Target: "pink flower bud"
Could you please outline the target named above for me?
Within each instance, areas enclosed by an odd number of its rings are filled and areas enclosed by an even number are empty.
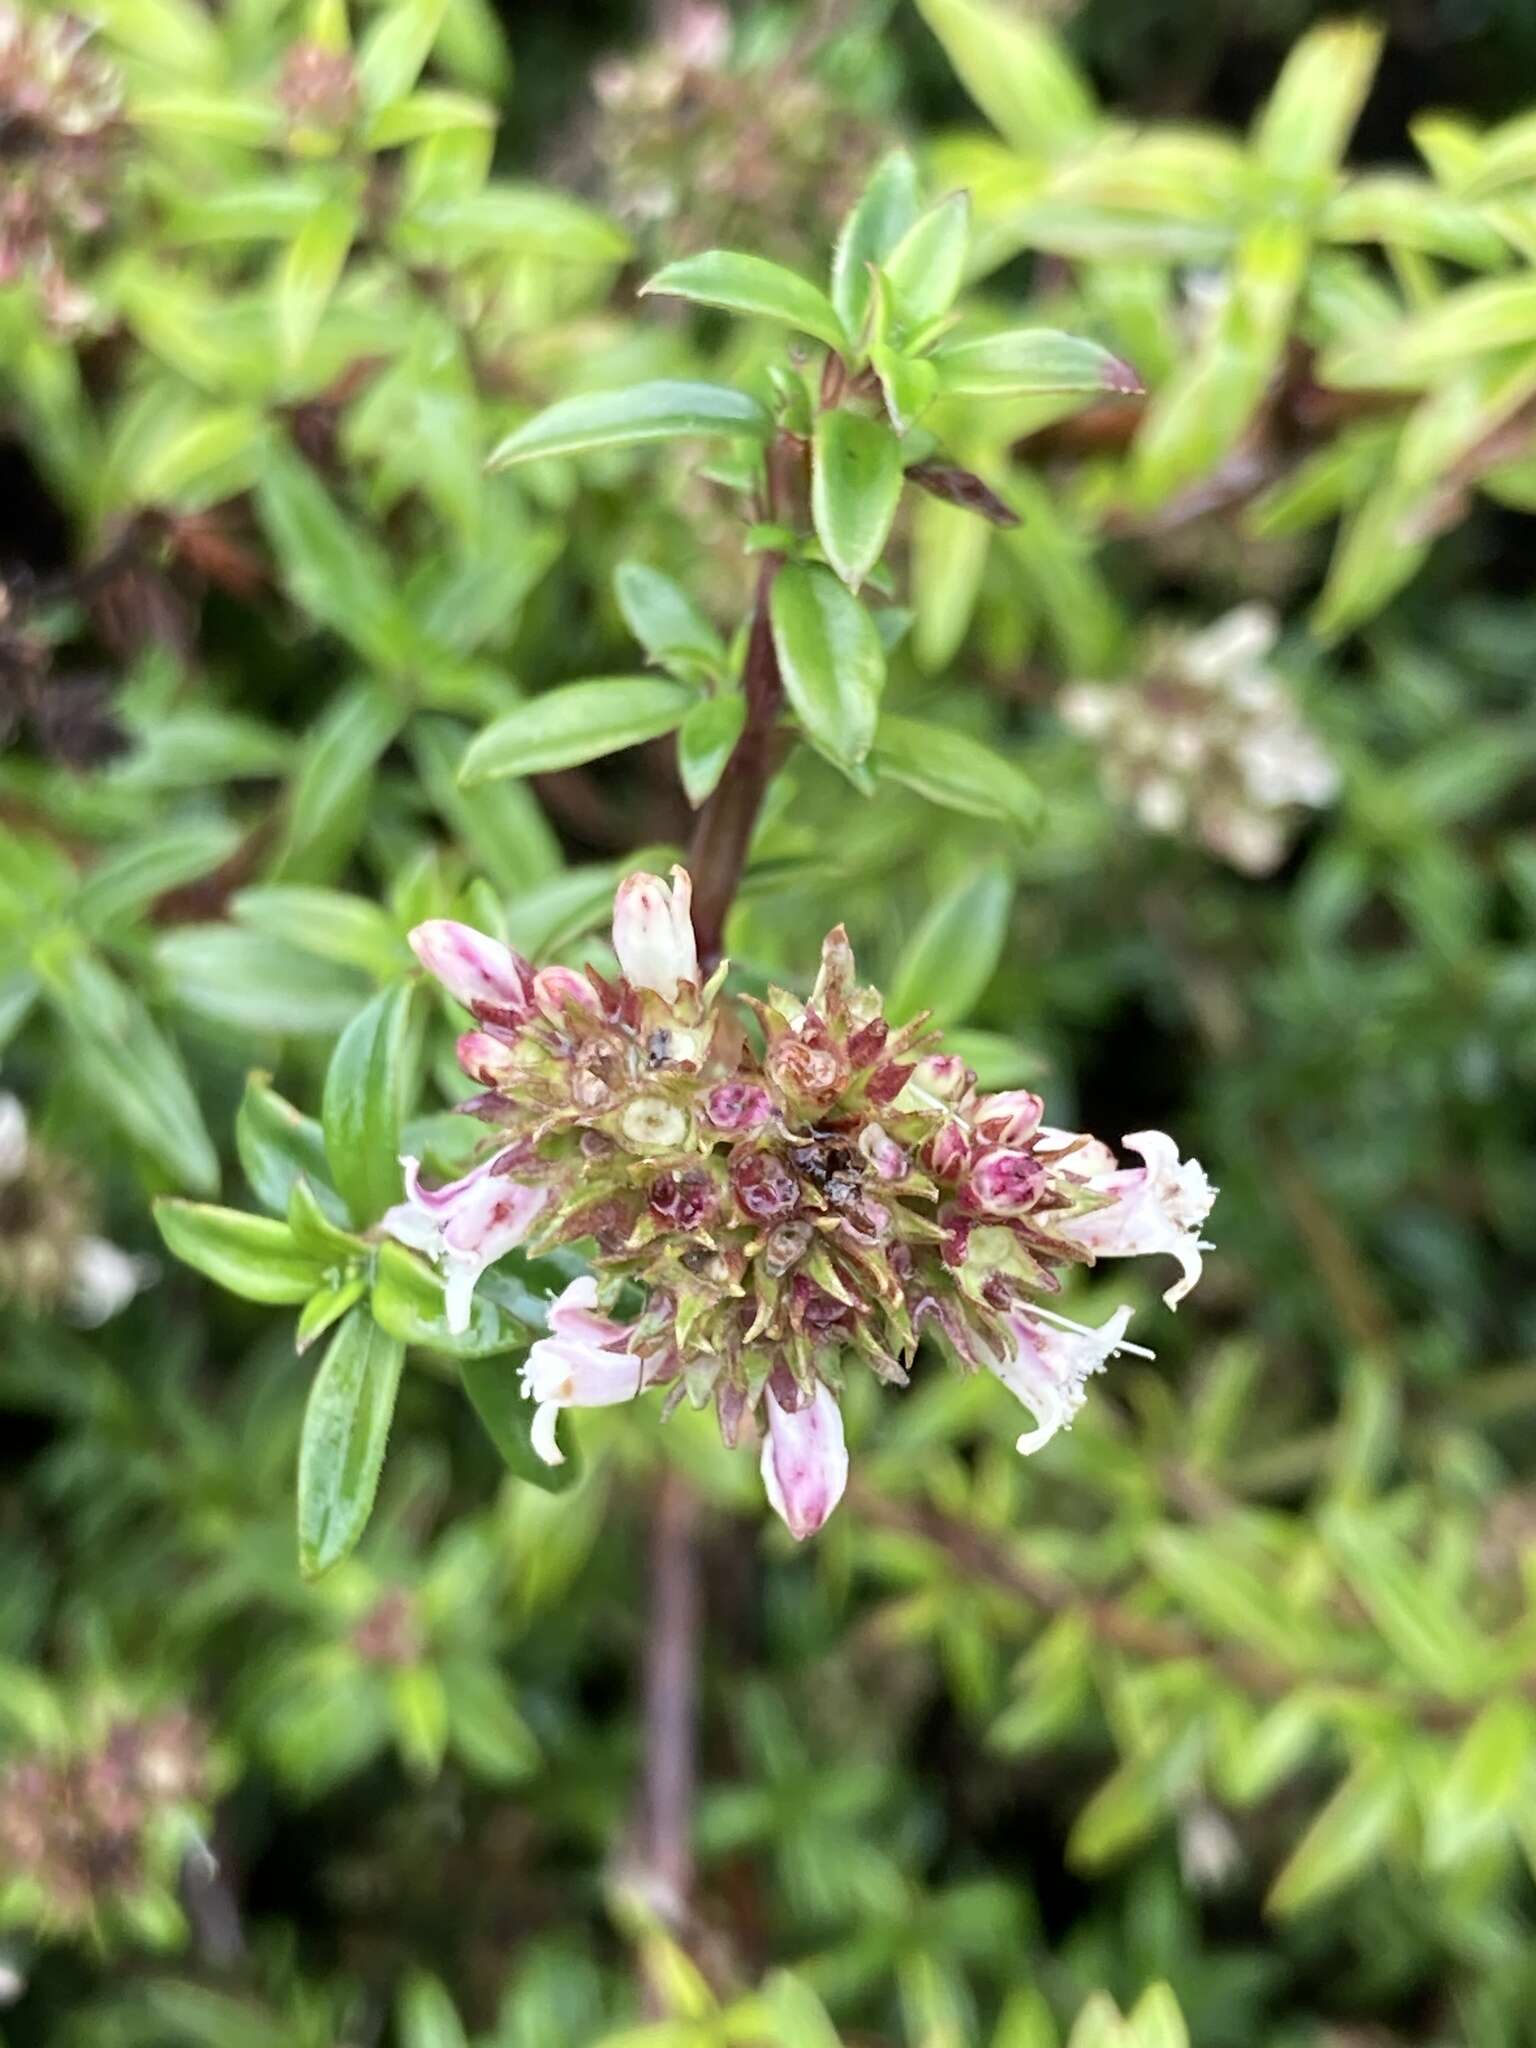
[[[648,1363],[624,1348],[630,1329],[596,1312],[596,1281],[589,1275],[571,1281],[548,1310],[549,1334],[534,1343],[521,1370],[524,1396],[538,1403],[530,1433],[532,1447],[545,1464],[556,1465],[565,1462],[556,1437],[557,1417],[563,1408],[613,1405],[634,1399],[648,1382]]]
[[[732,1181],[738,1201],[748,1214],[760,1221],[770,1221],[786,1215],[797,1207],[800,1197],[799,1185],[775,1153],[765,1151],[738,1154],[732,1162]]]
[[[533,971],[527,962],[505,945],[462,924],[446,919],[431,919],[413,928],[408,939],[420,962],[458,1001],[483,1019],[512,1024],[521,1023],[528,1014],[534,987]]]
[[[712,1089],[706,1100],[706,1113],[711,1124],[722,1130],[740,1133],[750,1133],[761,1128],[772,1116],[772,1101],[764,1089],[742,1082],[726,1082]]]
[[[1009,1215],[1022,1214],[1034,1206],[1047,1185],[1048,1175],[1045,1165],[1028,1152],[999,1149],[984,1154],[976,1163],[970,1175],[967,1191],[973,1203],[987,1213]]]
[[[515,1058],[512,1046],[504,1038],[485,1031],[472,1031],[462,1034],[457,1043],[457,1056],[462,1072],[483,1087],[494,1089],[506,1086],[515,1071]]]
[[[971,1077],[964,1061],[958,1055],[932,1054],[919,1060],[907,1085],[910,1090],[933,1100],[950,1103],[963,1095]]]
[[[818,1381],[813,1397],[797,1410],[782,1406],[769,1385],[764,1392],[765,1432],[761,1461],[762,1478],[770,1505],[799,1542],[819,1531],[841,1498],[847,1483],[848,1459],[839,1404],[830,1390]]]
[[[928,1149],[930,1169],[942,1180],[955,1180],[962,1174],[970,1154],[970,1141],[965,1129],[957,1120],[943,1125],[935,1135]]]
[[[557,965],[538,970],[534,976],[534,998],[540,1011],[553,1022],[562,1022],[566,1010],[573,1007],[600,1014],[601,1001],[597,991],[585,975],[570,967]]]
[[[1170,1308],[1176,1307],[1202,1276],[1202,1253],[1212,1247],[1198,1235],[1217,1194],[1197,1160],[1181,1162],[1174,1141],[1162,1132],[1149,1131],[1126,1135],[1122,1144],[1144,1158],[1144,1167],[1093,1171],[1085,1184],[1093,1193],[1110,1198],[1106,1206],[1056,1224],[1059,1236],[1096,1256],[1138,1256],[1161,1252],[1172,1254],[1181,1264],[1182,1276],[1162,1297]],[[1078,1163],[1078,1155],[1070,1155],[1063,1163],[1069,1167]],[[1089,1155],[1095,1168],[1101,1162]]]
[[[976,1105],[972,1119],[977,1135],[988,1144],[1015,1147],[1021,1145],[1039,1130],[1045,1108],[1040,1097],[1027,1090],[1010,1090],[985,1097]]]
[[[882,1179],[892,1182],[904,1178],[909,1169],[909,1157],[905,1149],[889,1136],[879,1124],[870,1124],[864,1128],[859,1137],[859,1150]]]
[[[636,988],[652,990],[669,1003],[675,1002],[680,984],[697,984],[700,978],[695,936],[691,919],[691,879],[683,868],[674,865],[671,889],[658,877],[643,873],[630,875],[621,882],[616,893],[613,927],[613,948],[626,978]]]

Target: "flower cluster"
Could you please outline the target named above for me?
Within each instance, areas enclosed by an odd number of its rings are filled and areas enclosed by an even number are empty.
[[[108,1909],[134,1901],[156,1877],[173,1879],[189,1835],[179,1821],[195,1822],[208,1797],[206,1744],[201,1728],[186,1711],[172,1710],[151,1716],[114,1718],[92,1743],[57,1752],[40,1752],[14,1761],[0,1777],[0,1895],[8,1885],[24,1887],[44,1923],[73,1930],[95,1926]]]
[[[756,1030],[724,990],[725,967],[705,980],[697,961],[687,873],[674,868],[672,886],[643,873],[620,884],[612,933],[620,976],[532,966],[497,941],[445,920],[412,932],[417,956],[476,1021],[459,1042],[460,1064],[483,1091],[464,1105],[496,1133],[486,1160],[448,1187],[426,1188],[416,1159],[405,1159],[407,1200],[388,1213],[383,1228],[441,1262],[451,1326],[466,1328],[478,1274],[511,1247],[589,1241],[598,1273],[568,1286],[524,1368],[539,1455],[557,1463],[559,1410],[627,1401],[651,1386],[717,1409],[725,1441],[734,1443],[749,1412],[761,1414],[765,1488],[796,1536],[811,1534],[836,1504],[847,1473],[838,1395],[853,1364],[899,1385],[923,1336],[964,1368],[992,1370],[1033,1414],[1019,1449],[1035,1451],[1077,1412],[1086,1378],[1125,1345],[1126,1308],[1097,1331],[1074,1324],[1049,1307],[1064,1268],[1111,1256],[1168,1253],[1181,1269],[1165,1298],[1172,1307],[1198,1279],[1212,1187],[1164,1134],[1144,1131],[1124,1141],[1143,1163],[1127,1168],[1097,1139],[1047,1126],[1041,1099],[1025,1090],[983,1095],[962,1060],[939,1050],[922,1019],[892,1028],[877,990],[859,985],[845,931],[830,933],[808,1001],[779,990],[748,1003]],[[629,1322],[613,1313],[625,1282],[637,1284],[644,1304]]]
[[[1145,829],[1166,834],[1189,832],[1244,874],[1261,875],[1274,871],[1284,857],[1302,809],[1324,807],[1338,794],[1338,767],[1300,714],[1283,679],[1267,662],[1279,629],[1273,612],[1258,604],[1232,610],[1198,635],[1166,634],[1156,643],[1140,676],[1130,683],[1079,683],[1063,693],[1059,709],[1069,728],[1096,743],[1103,786],[1112,798],[1129,806]]]
[[[127,1253],[93,1231],[86,1187],[78,1172],[36,1143],[29,1133],[25,1111],[16,1096],[0,1092],[0,1301],[13,1303],[29,1314],[59,1313],[83,1327],[95,1327],[117,1313],[151,1278],[154,1266]]]
[[[90,49],[87,25],[60,11],[29,16],[5,0],[0,0],[0,288],[26,275],[35,283],[46,317],[58,331],[76,330],[88,320],[93,304],[70,270],[75,244],[100,231],[108,217],[120,123],[121,87],[114,70]]]
[[[600,114],[591,140],[614,211],[641,232],[665,225],[668,254],[733,242],[749,218],[757,247],[792,261],[831,236],[879,151],[879,137],[796,57],[778,63],[759,55],[733,63],[730,10],[709,0],[689,0],[674,11],[664,33],[635,59],[609,59],[596,68],[592,83]]]

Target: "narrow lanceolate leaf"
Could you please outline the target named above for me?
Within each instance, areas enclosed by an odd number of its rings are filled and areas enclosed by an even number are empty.
[[[873,752],[873,765],[880,776],[904,785],[943,807],[968,815],[1003,820],[1026,829],[1038,820],[1041,801],[1032,783],[1005,758],[963,732],[915,719],[888,715],[881,720]]]
[[[909,332],[924,328],[948,312],[961,285],[969,236],[970,204],[968,193],[954,193],[919,217],[891,252],[881,269],[894,295],[898,314]]]
[[[931,1012],[934,1024],[946,1028],[964,1020],[982,995],[1001,958],[1013,891],[1012,877],[997,863],[987,864],[936,900],[902,952],[890,990],[887,1011],[894,1022],[903,1022],[921,1011]]]
[[[279,266],[272,299],[281,359],[285,368],[291,371],[303,360],[341,275],[357,227],[358,217],[355,207],[337,200],[316,209],[285,252]]]
[[[1500,349],[1536,342],[1536,278],[1523,275],[1469,285],[1436,301],[1428,310],[1393,330],[1347,342],[1324,357],[1321,369],[1328,381],[1350,387],[1397,386],[1417,387],[1449,365]]]
[[[250,1074],[235,1126],[236,1149],[244,1172],[256,1199],[277,1216],[285,1216],[295,1183],[303,1176],[332,1221],[342,1221],[342,1206],[328,1185],[329,1169],[321,1126],[278,1094],[263,1073]]]
[[[1362,21],[1328,24],[1309,33],[1293,48],[1257,124],[1254,138],[1257,155],[1267,170],[1288,183],[1331,171],[1340,160],[1374,75],[1382,41],[1380,30]]]
[[[460,768],[460,782],[469,785],[497,776],[543,773],[583,763],[674,731],[696,699],[694,692],[678,681],[656,676],[618,676],[580,681],[548,691],[492,723],[468,746]]]
[[[770,604],[772,634],[786,694],[808,741],[840,767],[852,770],[865,760],[873,741],[885,674],[884,652],[869,612],[827,571],[817,566],[789,564],[775,578]]]
[[[746,711],[745,700],[740,694],[734,693],[700,701],[691,708],[678,731],[678,770],[686,796],[693,807],[698,808],[717,786],[744,727]]]
[[[1288,1917],[1331,1896],[1349,1884],[1377,1858],[1405,1810],[1405,1786],[1389,1760],[1375,1759],[1356,1768],[1322,1809],[1277,1878],[1267,1900],[1268,1910],[1280,1917]]]
[[[765,408],[751,396],[727,386],[680,380],[655,380],[619,389],[579,395],[555,403],[520,426],[493,450],[487,462],[493,470],[530,460],[578,454],[598,449],[688,437],[722,435],[766,439],[773,424]]]
[[[990,0],[919,0],[919,8],[972,99],[1008,142],[1028,156],[1050,156],[1086,138],[1095,124],[1096,112],[1091,91],[1060,42],[1046,27]]]
[[[298,1490],[298,1539],[300,1570],[310,1579],[330,1569],[353,1549],[363,1533],[375,1499],[404,1357],[404,1345],[381,1329],[363,1307],[355,1307],[343,1319],[323,1357],[307,1402],[299,1455]]]
[[[642,287],[642,292],[672,295],[733,312],[779,321],[839,350],[846,346],[846,335],[832,303],[816,285],[785,267],[756,256],[712,249],[667,265]]]
[[[832,300],[837,315],[851,340],[861,337],[869,305],[871,264],[878,266],[916,220],[919,210],[917,171],[913,158],[900,149],[883,158],[839,232],[832,267]]]
[[[855,592],[881,558],[900,498],[903,476],[901,443],[892,428],[883,421],[840,409],[819,414],[813,436],[812,507],[815,530],[829,561],[840,578]]]
[[[371,110],[397,103],[415,84],[429,56],[447,10],[447,0],[396,0],[375,18],[359,45],[356,63],[358,83],[363,104]]]
[[[686,592],[673,578],[643,563],[622,561],[614,572],[614,592],[628,627],[653,660],[689,679],[721,672],[727,652],[719,634],[701,613]]]
[[[1430,1869],[1446,1870],[1478,1853],[1503,1833],[1521,1801],[1521,1792],[1536,1756],[1536,1719],[1525,1700],[1507,1697],[1487,1704],[1460,1740],[1447,1768],[1437,1781],[1426,1816],[1425,1855]]]
[[[1402,1663],[1418,1679],[1454,1699],[1477,1691],[1489,1669],[1490,1649],[1457,1600],[1431,1586],[1395,1537],[1361,1515],[1335,1509],[1323,1523],[1324,1545],[1351,1589]]]
[[[1126,395],[1140,394],[1144,386],[1131,366],[1091,341],[1050,328],[1012,329],[980,339],[940,347],[933,355],[942,391],[948,396],[999,396],[1007,394],[1074,392]]]
[[[305,1301],[321,1285],[330,1261],[301,1248],[287,1222],[210,1205],[165,1198],[154,1205],[155,1221],[170,1252],[231,1293],[271,1306]]]
[[[404,984],[381,992],[356,1015],[343,1032],[332,1055],[323,1090],[322,1123],[331,1178],[346,1201],[354,1221],[361,1225],[373,1222],[400,1195],[399,1136],[407,1078],[411,987]]]

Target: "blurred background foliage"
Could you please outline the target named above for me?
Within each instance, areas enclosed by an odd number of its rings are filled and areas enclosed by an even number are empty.
[[[972,0],[494,10],[487,0],[97,0],[76,17],[0,2],[0,1203],[0,1918],[7,2043],[564,2048],[896,2048],[1371,2048],[1536,2041],[1536,1428],[1536,847],[1529,522],[1536,499],[1536,21],[1521,0],[1394,0],[1366,27],[1309,4]],[[309,1364],[276,1319],[170,1266],[145,1197],[262,1194],[258,1071],[311,1105],[337,1033],[409,970],[409,924],[459,906],[540,957],[592,958],[616,873],[686,842],[691,816],[667,739],[523,779],[456,780],[471,735],[553,684],[639,668],[621,563],[669,571],[728,640],[751,598],[740,528],[691,444],[484,471],[486,450],[550,399],[676,373],[763,382],[784,340],[634,293],[657,264],[721,243],[816,273],[866,171],[898,140],[916,148],[932,192],[971,191],[980,318],[1085,332],[1137,366],[1147,399],[939,401],[942,440],[1021,516],[1008,530],[926,497],[897,529],[888,708],[977,738],[1041,793],[1032,833],[910,761],[861,800],[809,749],[778,777],[729,934],[742,973],[806,984],[824,927],[842,918],[898,1010],[932,1006],[989,1084],[1040,1086],[1059,1125],[1172,1129],[1222,1186],[1206,1286],[1037,1463],[1015,1458],[992,1385],[926,1374],[902,1397],[849,1399],[856,1485],[818,1542],[795,1553],[703,1417],[583,1416],[579,1483],[550,1495],[507,1475],[452,1377],[413,1351],[377,1518],[357,1555],[313,1585],[296,1574],[289,1493]],[[704,1611],[696,1885],[684,1915],[662,1913],[638,1848],[648,1532],[663,1471],[699,1502]],[[455,1094],[437,1033],[422,1108]],[[1329,772],[1288,782],[1302,740]]]

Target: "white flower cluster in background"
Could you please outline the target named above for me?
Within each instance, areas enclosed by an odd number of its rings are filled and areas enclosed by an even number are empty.
[[[1303,716],[1285,680],[1268,662],[1278,633],[1278,619],[1267,606],[1252,604],[1235,608],[1198,634],[1164,633],[1155,641],[1140,676],[1118,683],[1085,682],[1068,687],[1058,704],[1067,727],[1096,746],[1103,789],[1151,832],[1193,838],[1246,875],[1268,875],[1283,861],[1305,810],[1324,808],[1336,798],[1340,783],[1338,766]]]

